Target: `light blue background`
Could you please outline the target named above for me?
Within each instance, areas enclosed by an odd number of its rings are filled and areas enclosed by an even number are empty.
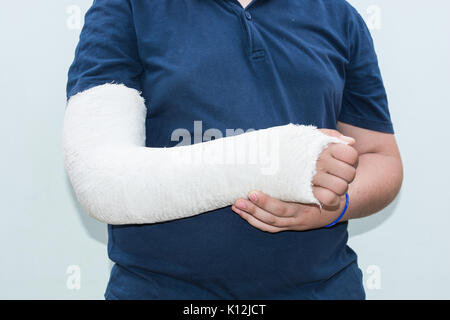
[[[72,61],[80,30],[72,23],[78,19],[66,11],[72,5],[79,6],[83,15],[92,1],[50,1],[0,0],[0,131],[3,143],[0,160],[1,225],[0,240],[0,298],[7,299],[85,299],[102,299],[111,266],[106,253],[106,226],[88,217],[81,210],[74,197],[64,171],[61,150],[61,134],[65,103],[65,90],[67,70]],[[450,2],[446,0],[419,1],[407,0],[353,0],[354,4],[371,26],[390,103],[390,109],[404,163],[405,178],[401,193],[388,208],[371,217],[350,222],[350,245],[357,251],[369,299],[450,298],[450,225],[448,160],[450,156],[449,146],[450,92]],[[67,287],[67,268],[71,265],[78,265],[81,271],[81,288],[72,290]],[[381,15],[367,9],[374,4]],[[371,273],[373,266],[380,273]]]

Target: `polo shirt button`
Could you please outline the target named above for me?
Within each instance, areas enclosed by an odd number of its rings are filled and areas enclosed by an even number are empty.
[[[251,14],[249,13],[251,12],[245,11],[245,15],[248,20],[251,20],[252,18]]]

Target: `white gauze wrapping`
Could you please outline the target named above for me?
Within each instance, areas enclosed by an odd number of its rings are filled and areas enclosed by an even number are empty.
[[[249,191],[258,190],[285,201],[319,204],[312,191],[312,181],[318,156],[329,143],[347,143],[339,139],[327,136],[314,127],[292,124],[254,131],[192,145],[167,148],[145,148],[145,132],[146,106],[139,92],[120,84],[104,84],[76,94],[69,99],[66,110],[63,133],[63,148],[65,167],[78,200],[86,212],[95,219],[111,224],[139,224],[160,222],[192,216],[233,204],[236,199],[247,196]]]

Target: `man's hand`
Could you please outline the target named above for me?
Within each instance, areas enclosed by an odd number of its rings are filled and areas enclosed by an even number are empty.
[[[322,227],[336,220],[339,215],[342,211],[345,201],[345,196],[342,203],[335,207],[331,207],[323,206],[322,209],[318,206],[314,204],[306,204],[286,202],[271,197],[259,191],[253,191],[248,194],[248,199],[237,199],[231,209],[251,225],[263,231],[274,233],[289,230],[303,231]],[[342,219],[344,222],[345,216]]]
[[[306,230],[323,227],[336,219],[342,211],[345,201],[345,195],[349,185],[355,177],[358,163],[358,153],[352,146],[356,141],[352,138],[344,136],[337,131],[329,129],[320,129],[325,134],[348,141],[350,145],[338,144],[331,144],[320,154],[316,164],[316,174],[313,180],[313,193],[322,205],[322,209],[316,205],[285,202],[271,197],[259,191],[253,191],[249,193],[248,199],[237,199],[231,209],[238,214],[250,224],[261,230],[273,233],[288,230]]]
[[[345,195],[348,189],[348,186],[355,178],[359,155],[356,149],[351,146],[356,142],[353,138],[344,136],[336,130],[326,129],[320,129],[323,133],[349,142],[349,145],[334,143],[325,148],[319,156],[316,165],[316,174],[313,179],[313,194],[322,205],[334,207],[339,204],[341,196]]]

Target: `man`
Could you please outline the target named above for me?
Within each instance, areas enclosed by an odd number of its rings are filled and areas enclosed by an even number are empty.
[[[347,245],[347,220],[366,216],[381,210],[394,199],[401,186],[402,167],[372,39],[360,15],[345,1],[290,0],[239,2],[234,0],[178,1],[96,0],[88,12],[69,76],[67,98],[89,89],[97,89],[106,83],[119,83],[141,92],[147,106],[146,129],[146,146],[153,148],[173,147],[178,141],[171,140],[171,134],[180,127],[194,133],[194,122],[201,119],[204,129],[216,129],[224,133],[229,129],[263,129],[290,123],[313,124],[329,135],[353,137],[352,146],[333,145],[322,152],[317,161],[317,173],[312,181],[314,194],[322,205],[286,202],[268,196],[261,190],[249,190],[248,198],[240,198],[231,206],[187,218],[156,223],[109,225],[108,255],[115,262],[105,297],[112,299],[361,299],[365,297],[356,255]],[[98,99],[114,103],[110,94]],[[173,200],[184,195],[173,194]],[[186,180],[186,193],[191,192]],[[106,103],[101,111],[109,111]]]

